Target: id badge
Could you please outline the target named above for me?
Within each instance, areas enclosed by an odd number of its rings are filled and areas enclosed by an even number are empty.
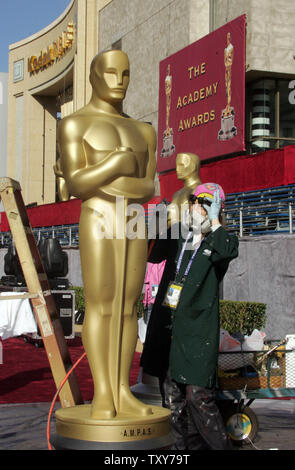
[[[170,282],[169,286],[168,287],[166,295],[163,302],[163,305],[175,310],[177,308],[183,286],[184,285],[173,282]]]

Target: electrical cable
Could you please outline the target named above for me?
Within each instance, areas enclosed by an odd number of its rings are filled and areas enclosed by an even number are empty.
[[[61,390],[68,379],[70,375],[77,366],[86,355],[85,351],[82,355],[71,368],[67,373],[66,375],[59,386],[56,392],[52,401],[48,416],[47,425],[47,433],[46,431],[47,439],[48,449],[53,451],[50,441],[50,424],[51,418],[53,411],[54,406],[58,396]]]
[[[258,447],[254,445],[253,441],[248,437],[246,438],[246,442],[248,441],[252,446],[254,449],[258,450],[262,450],[264,449],[258,448]]]

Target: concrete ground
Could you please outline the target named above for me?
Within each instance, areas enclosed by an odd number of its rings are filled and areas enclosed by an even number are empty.
[[[0,405],[0,450],[47,450],[46,431],[48,414],[50,406],[47,402],[38,404],[6,405]],[[259,429],[257,437],[254,442],[239,448],[240,451],[251,450],[267,450],[271,449],[286,450],[295,450],[295,400],[257,400],[252,403],[251,407],[258,417]],[[55,432],[54,415],[51,422],[51,433]],[[55,409],[59,408],[59,404],[57,404]]]
[[[255,413],[258,418],[258,426],[259,424],[258,434],[253,445],[250,443],[242,449],[244,450],[264,450],[275,449],[284,451],[287,450],[295,450],[295,399],[287,400],[281,400],[257,399],[252,403],[251,408]]]

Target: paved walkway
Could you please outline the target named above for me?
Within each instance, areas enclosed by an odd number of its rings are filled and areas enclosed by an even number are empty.
[[[252,403],[251,408],[256,414],[258,418],[259,428],[257,437],[253,445],[249,444],[242,449],[246,450],[266,450],[270,449],[287,450],[295,450],[295,399],[289,400],[277,400],[257,399]]]
[[[48,414],[50,406],[47,402],[42,404],[22,405],[0,405],[0,450],[47,450],[46,431]],[[242,447],[240,450],[244,451],[249,450],[266,450],[270,449],[287,450],[295,450],[295,400],[268,400],[255,400],[251,407],[258,417],[259,426],[259,430],[257,438],[254,443]],[[51,432],[54,433],[55,429],[54,420],[54,416],[52,420]],[[60,408],[58,403],[55,408]]]

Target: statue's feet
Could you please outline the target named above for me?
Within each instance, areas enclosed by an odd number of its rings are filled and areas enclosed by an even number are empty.
[[[121,388],[120,391],[120,412],[125,413],[133,414],[137,416],[148,416],[152,414],[153,414],[152,408],[151,407],[146,405],[136,398],[134,396],[129,389],[127,391],[125,388]]]
[[[91,417],[92,419],[105,420],[114,418],[116,416],[116,412],[112,398],[107,396],[94,396],[94,398],[92,402],[91,411]]]

